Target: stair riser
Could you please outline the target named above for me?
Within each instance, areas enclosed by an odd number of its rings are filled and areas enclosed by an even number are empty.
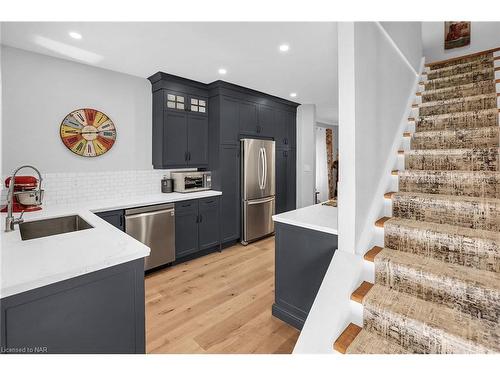
[[[399,218],[453,225],[461,227],[494,231],[500,231],[500,206],[493,202],[475,201],[471,202],[425,198],[411,198],[407,196],[401,196],[395,195],[392,199],[392,204],[393,216]]]
[[[418,118],[416,121],[416,126],[415,128],[417,132],[424,131],[450,130],[467,129],[494,126],[498,125],[498,109],[491,109],[493,110],[482,111],[477,113],[473,112],[467,113],[458,113],[446,116],[428,117]]]
[[[499,171],[499,154],[498,149],[494,148],[490,149],[456,150],[436,151],[408,151],[405,155],[405,169],[410,170],[422,170],[475,171]]]
[[[462,338],[448,334],[445,331],[431,327],[422,322],[410,319],[402,315],[365,304],[364,307],[364,329],[374,332],[414,353],[425,353],[444,354],[461,353],[465,354],[480,353],[489,353],[488,349],[475,345],[471,342]]]
[[[493,68],[482,71],[478,71],[450,77],[439,79],[427,81],[425,83],[425,90],[432,90],[450,87],[472,83],[481,81],[492,80],[494,79],[494,69]]]
[[[464,100],[460,102],[451,103],[447,104],[439,104],[431,106],[423,106],[419,108],[419,116],[429,116],[436,115],[469,111],[475,111],[489,109],[493,108],[497,108],[497,101],[496,96],[488,96],[488,97],[477,99]]]
[[[438,90],[432,91],[423,92],[421,98],[422,96],[422,103],[425,103],[435,101],[453,99],[493,93],[496,92],[495,88],[495,84],[493,80],[489,81],[482,81],[475,83]]]
[[[430,68],[430,72],[452,66],[459,65],[467,63],[474,62],[478,63],[483,61],[484,62],[493,60],[493,53],[486,53],[488,54],[477,55],[473,56],[465,57],[451,61],[444,62],[439,64],[433,64]]]
[[[423,272],[417,268],[412,268],[407,265],[396,263],[378,256],[375,261],[376,283],[387,286],[400,292],[406,293],[426,301],[439,303],[468,315],[473,318],[485,319],[494,322],[498,321],[500,314],[500,290],[488,289],[480,285],[460,280],[459,275],[455,278],[440,275],[437,269],[435,273]]]
[[[500,235],[493,237],[482,238],[464,234],[465,231],[456,231],[452,233],[441,232],[431,229],[427,226],[423,228],[417,228],[409,226],[399,225],[395,223],[388,222],[384,228],[384,245],[389,248],[401,251],[432,258],[445,262],[487,271],[500,272]]]
[[[454,131],[422,132],[413,133],[410,143],[410,148],[413,150],[451,149],[470,148],[490,148],[500,146],[500,127],[496,126],[492,126],[494,127],[471,129],[462,129]]]
[[[418,171],[400,171],[398,179],[399,191],[419,193],[477,197],[484,198],[500,198],[500,175],[473,173],[465,173],[449,171],[425,171],[425,174],[418,173]]]
[[[427,78],[430,80],[432,79],[443,78],[455,75],[469,73],[478,70],[482,70],[493,66],[493,59],[486,59],[488,60],[470,62],[465,64],[449,67],[439,70],[433,70],[427,74]]]

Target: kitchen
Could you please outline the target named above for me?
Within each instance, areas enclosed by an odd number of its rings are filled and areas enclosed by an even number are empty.
[[[236,25],[208,24],[128,24],[2,23],[3,145],[2,149],[3,203],[12,202],[2,217],[10,231],[2,233],[2,332],[2,347],[47,346],[52,353],[290,353],[336,246],[336,207],[314,204],[314,133],[317,121],[334,123],[336,77],[329,72],[335,53],[310,45],[307,38],[322,38],[324,44],[336,42],[335,24]],[[315,275],[303,275],[301,266],[279,262],[282,253],[276,253],[276,265],[288,272],[276,271],[277,297],[274,291],[275,267],[274,223],[279,238],[286,238],[285,225],[304,229],[305,246],[319,249]],[[185,40],[173,41],[170,52],[158,53],[158,47],[171,33],[199,43],[203,51],[186,48]],[[142,58],[124,58],[123,39],[129,40],[129,48],[141,48]],[[210,50],[219,35],[231,29],[235,37],[219,42],[217,51]],[[298,246],[291,254],[306,265],[312,265]],[[159,35],[143,47],[138,34]],[[16,167],[33,164],[42,174],[25,167],[12,176]],[[233,54],[224,65],[220,62],[220,51]],[[302,83],[296,89],[287,82],[293,75]],[[307,288],[287,283],[299,276]],[[262,62],[244,64],[253,55],[261,56]],[[242,40],[248,41],[249,52],[237,47]],[[308,78],[304,73],[312,67],[320,72]],[[250,42],[256,37],[261,39],[260,48]],[[300,60],[308,56],[309,66]]]

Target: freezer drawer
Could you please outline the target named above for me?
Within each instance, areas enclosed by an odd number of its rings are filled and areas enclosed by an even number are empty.
[[[274,224],[272,217],[275,212],[275,197],[275,196],[252,200],[243,201],[243,218],[242,239],[242,243],[245,244],[274,233]]]

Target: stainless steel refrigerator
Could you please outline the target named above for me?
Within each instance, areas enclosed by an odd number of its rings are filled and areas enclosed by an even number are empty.
[[[253,241],[274,233],[274,224],[272,217],[275,212],[275,141],[252,139],[241,139],[241,164],[242,220],[242,237],[241,242],[245,245]]]

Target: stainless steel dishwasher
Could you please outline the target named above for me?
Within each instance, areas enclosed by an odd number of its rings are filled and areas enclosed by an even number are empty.
[[[145,258],[145,271],[165,264],[172,263],[175,259],[175,216],[174,203],[170,204],[165,204],[129,209],[125,210],[125,232],[149,247],[151,251],[149,256]]]

